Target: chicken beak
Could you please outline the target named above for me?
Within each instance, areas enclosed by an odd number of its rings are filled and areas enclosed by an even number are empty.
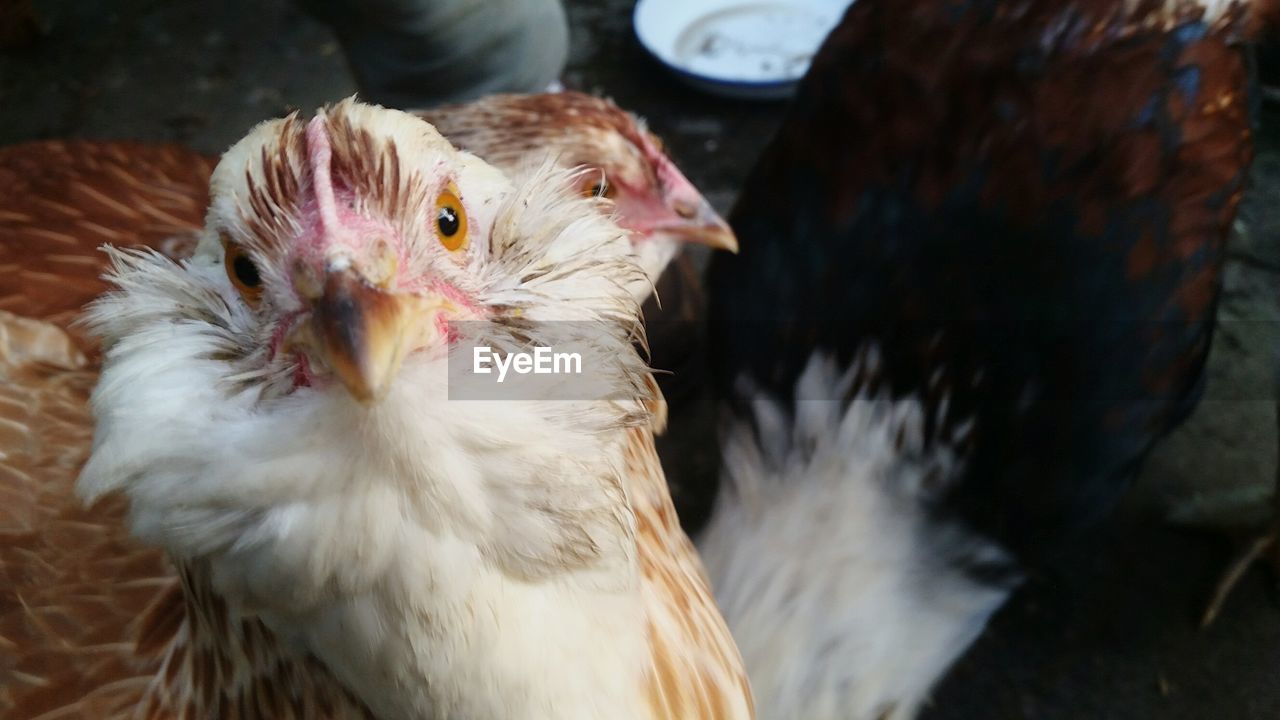
[[[712,248],[736,253],[739,247],[736,236],[728,224],[711,206],[706,200],[699,196],[695,200],[689,201],[679,200],[674,203],[674,211],[682,220],[662,228],[662,231],[678,241],[703,244]]]
[[[408,332],[412,314],[407,306],[408,297],[395,294],[371,285],[354,271],[347,269],[328,272],[321,292],[312,305],[312,327],[316,350],[354,398],[364,404],[375,403],[385,395],[410,347]]]
[[[712,207],[695,186],[664,155],[658,163],[657,175],[662,186],[660,220],[651,228],[676,241],[702,244],[713,248],[736,253],[738,249],[737,239],[729,225]]]

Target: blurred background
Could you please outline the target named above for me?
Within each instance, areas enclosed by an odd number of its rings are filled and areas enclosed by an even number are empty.
[[[1280,111],[1264,105],[1254,176],[1231,252],[1207,396],[1191,420],[1159,447],[1120,511],[1046,573],[1031,579],[938,690],[926,718],[1280,718],[1280,607],[1275,579],[1257,568],[1245,578],[1212,628],[1199,630],[1196,621],[1234,548],[1223,535],[1181,528],[1176,520],[1203,515],[1202,488],[1231,488],[1241,527],[1262,520],[1276,474],[1275,349],[1280,347],[1280,242],[1280,174]],[[220,3],[146,0],[38,0],[35,5],[43,33],[31,46],[0,54],[0,144],[61,137],[179,142],[204,152],[219,153],[255,123],[297,107],[305,111],[354,93],[357,87],[333,32],[288,0],[232,0]],[[684,171],[722,213],[784,112],[785,104],[724,100],[689,89],[649,57],[633,37],[630,0],[571,0],[565,3],[570,25],[570,51],[564,86],[605,95],[647,119]]]

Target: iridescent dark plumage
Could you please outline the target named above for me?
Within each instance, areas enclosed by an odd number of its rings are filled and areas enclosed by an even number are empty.
[[[1114,503],[1154,443],[1187,416],[1200,397],[1221,282],[1224,248],[1252,159],[1252,88],[1239,41],[1263,14],[1241,4],[1206,11],[1189,2],[900,2],[859,0],[818,54],[788,119],[747,182],[731,221],[743,247],[741,255],[715,257],[711,274],[712,330],[719,377],[727,383],[749,373],[762,389],[786,398],[812,351],[825,348],[847,363],[868,342],[880,345],[880,379],[898,396],[919,395],[933,410],[926,433],[943,442],[972,420],[972,432],[961,445],[965,466],[935,508],[1030,560]]]

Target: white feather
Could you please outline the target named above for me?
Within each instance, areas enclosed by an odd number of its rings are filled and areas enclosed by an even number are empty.
[[[981,630],[991,613],[1003,603],[1011,588],[980,583],[947,560],[967,556],[995,563],[1003,558],[999,549],[957,527],[927,516],[925,504],[937,490],[924,481],[931,473],[954,474],[959,464],[945,448],[923,448],[923,412],[917,401],[863,396],[850,402],[837,399],[847,395],[855,367],[840,375],[831,361],[815,354],[798,383],[793,416],[771,399],[756,399],[753,418],[735,419],[724,433],[723,477],[726,483],[711,522],[698,544],[720,603],[744,657],[761,720],[871,720],[913,717],[935,682]]]

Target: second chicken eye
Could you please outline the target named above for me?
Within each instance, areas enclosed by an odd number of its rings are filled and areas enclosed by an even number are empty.
[[[615,194],[613,188],[605,176],[601,173],[583,183],[581,191],[584,196],[593,197],[612,198]]]

